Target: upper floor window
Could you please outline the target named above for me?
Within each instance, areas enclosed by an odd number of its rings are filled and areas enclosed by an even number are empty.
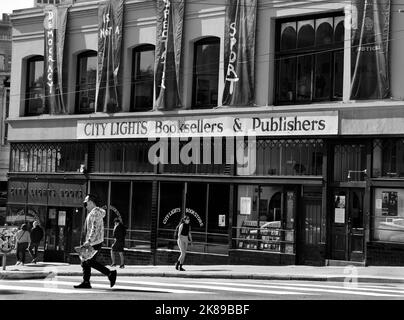
[[[319,101],[341,100],[343,91],[344,37],[344,16],[336,14],[319,17],[281,20],[277,22],[276,36],[276,60],[275,99],[277,104],[304,103]]]
[[[27,60],[27,72],[26,95],[26,105],[25,103],[26,112],[25,113],[27,116],[38,115],[45,113],[44,92],[44,61],[43,56],[36,56]]]
[[[1,54],[0,55],[0,71],[4,71],[5,69],[5,64],[6,66],[5,60],[5,56]]]
[[[192,104],[193,108],[211,108],[217,106],[218,102],[218,86],[219,70],[220,48],[220,39],[216,37],[208,37],[195,42],[194,47],[194,57],[193,80],[193,87]]]
[[[154,61],[155,49],[153,45],[143,45],[133,49],[132,62],[132,92],[131,111],[144,111],[151,110],[153,107],[154,69]]]
[[[78,69],[77,73],[76,98],[76,113],[90,113],[95,112],[96,81],[97,71],[97,51],[87,51],[78,55],[77,62]]]

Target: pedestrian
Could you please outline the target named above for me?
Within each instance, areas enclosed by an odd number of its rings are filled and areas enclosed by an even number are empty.
[[[88,214],[85,221],[85,241],[83,246],[92,246],[97,252],[92,258],[81,262],[83,273],[83,281],[80,285],[75,285],[74,288],[81,288],[90,289],[91,287],[90,281],[91,273],[91,268],[95,269],[107,276],[110,282],[110,288],[115,285],[117,274],[116,270],[112,271],[97,261],[96,259],[102,246],[104,239],[104,223],[103,219],[106,214],[105,210],[97,206],[97,197],[91,194],[87,194],[82,205],[87,209]]]
[[[25,252],[27,249],[29,245],[30,241],[30,234],[29,232],[26,224],[22,224],[20,228],[21,229],[17,231],[16,236],[17,245],[16,252],[16,256],[17,260],[16,265],[24,265],[25,261]]]
[[[38,221],[34,221],[30,236],[31,240],[28,250],[32,258],[31,264],[32,263],[36,263],[37,261],[37,257],[39,244],[42,239],[44,235],[43,229],[40,226]]]
[[[111,247],[111,260],[112,262],[111,267],[115,267],[116,266],[115,259],[115,252],[118,252],[120,257],[120,268],[124,268],[124,245],[126,232],[126,228],[125,227],[119,218],[115,218],[114,221],[114,227],[113,232],[114,242]]]
[[[176,269],[181,271],[185,271],[182,266],[183,266],[188,246],[192,244],[192,239],[190,223],[190,216],[186,215],[184,215],[179,224],[177,227],[178,229],[178,236],[177,243],[181,253],[175,266]]]

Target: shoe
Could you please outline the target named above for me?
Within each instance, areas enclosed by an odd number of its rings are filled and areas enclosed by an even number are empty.
[[[92,288],[89,282],[82,282],[81,284],[73,286],[75,287],[73,288],[82,289],[90,289]]]
[[[108,277],[108,278],[110,282],[110,287],[112,288],[115,284],[117,275],[117,271],[116,270],[112,270],[114,271],[111,271]]]
[[[180,264],[180,263],[178,260],[175,265],[175,269],[178,270],[178,268]]]
[[[22,263],[19,261],[17,261],[15,265],[20,265]]]
[[[124,267],[125,269],[125,265],[122,264],[122,266],[121,264],[119,268],[123,269]]]
[[[36,264],[36,259],[33,259],[31,262],[31,263]]]
[[[183,269],[182,264],[179,265],[179,270],[181,271],[185,271],[187,270]]]
[[[117,265],[115,264],[111,264],[110,267],[115,267]]]

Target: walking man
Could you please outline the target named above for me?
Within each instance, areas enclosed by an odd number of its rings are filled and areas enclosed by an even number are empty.
[[[31,241],[28,250],[32,258],[31,264],[32,263],[37,263],[38,246],[44,235],[43,229],[40,226],[38,221],[34,221],[33,223],[33,227],[31,231]]]
[[[116,270],[111,271],[96,260],[100,249],[104,240],[104,224],[103,219],[106,214],[105,210],[97,206],[97,200],[94,195],[88,194],[84,200],[84,205],[88,212],[85,223],[86,233],[85,241],[83,246],[92,246],[97,252],[92,258],[81,263],[83,272],[83,281],[81,284],[74,286],[74,288],[89,289],[91,288],[90,280],[91,274],[91,268],[95,269],[107,276],[110,282],[110,287],[113,287],[116,281],[117,274]]]

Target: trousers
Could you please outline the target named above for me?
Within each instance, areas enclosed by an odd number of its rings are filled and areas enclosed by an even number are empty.
[[[110,270],[96,260],[97,257],[101,248],[102,244],[100,243],[101,244],[94,245],[93,248],[99,251],[90,259],[82,262],[81,264],[83,272],[83,280],[84,282],[88,282],[90,281],[91,273],[91,268],[93,268],[105,275],[109,277],[110,271]]]
[[[188,241],[188,236],[180,235],[178,237],[177,243],[181,253],[179,258],[180,264],[183,264],[184,262],[188,246],[189,240]]]

